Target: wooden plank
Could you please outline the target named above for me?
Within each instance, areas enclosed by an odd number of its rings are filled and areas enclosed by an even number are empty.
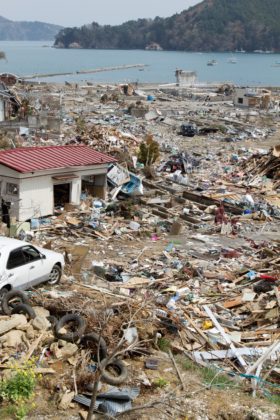
[[[226,301],[223,303],[224,308],[228,309],[233,308],[237,306],[239,306],[243,304],[244,303],[242,299],[242,296],[241,296],[237,297],[238,298],[232,300]]]
[[[219,206],[220,204],[220,200],[213,199],[210,197],[203,195],[197,194],[186,189],[183,193],[183,197],[190,201],[192,201],[196,203],[200,203],[208,206],[213,205]],[[224,206],[227,211],[233,214],[240,215],[243,213],[243,210],[240,208],[229,204],[224,202]]]
[[[212,350],[208,352],[207,351],[199,352],[201,351],[196,351],[192,353],[196,361],[209,360],[214,360],[225,359],[236,358],[235,352],[234,352],[230,349],[226,350],[216,350],[214,351]],[[237,348],[239,354],[244,356],[244,355],[257,357],[264,354],[266,351],[267,353],[267,347],[252,348],[248,347],[244,347],[240,348]],[[270,354],[275,357],[276,353],[276,351]]]
[[[235,354],[235,355],[242,367],[246,367],[247,365],[246,361],[243,358],[239,353],[237,348],[234,345],[228,335],[227,336],[224,330],[217,320],[210,308],[206,305],[203,305],[203,308],[215,326],[219,331],[225,341],[229,346],[231,349]]]

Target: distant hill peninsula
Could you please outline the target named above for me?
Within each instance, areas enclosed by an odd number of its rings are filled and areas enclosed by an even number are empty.
[[[20,21],[12,21],[0,16],[0,41],[7,40],[15,41],[17,40],[40,41],[54,40],[59,31],[64,27],[56,25],[36,21],[32,22]]]
[[[280,0],[204,0],[198,4],[180,13],[167,18],[143,19],[129,21],[117,26],[106,25],[102,26],[95,22],[91,24],[80,27],[62,29],[56,37],[54,46],[60,48],[114,49],[141,49],[164,50],[193,51],[230,51],[241,50],[252,51],[256,50],[280,52]]]

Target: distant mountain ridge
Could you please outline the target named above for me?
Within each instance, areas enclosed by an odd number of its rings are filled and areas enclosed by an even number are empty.
[[[0,17],[0,40],[10,40],[14,41],[18,40],[39,41],[54,40],[59,31],[64,27],[42,22],[33,21],[35,22],[17,21],[12,21],[1,16]]]
[[[155,43],[164,50],[199,51],[232,51],[243,48],[247,51],[264,50],[280,51],[280,0],[204,0],[198,4],[180,13],[167,18],[141,19],[126,22],[121,25],[115,26],[106,25],[102,26],[94,22],[89,25],[85,25],[80,28],[66,28],[61,30],[57,36],[55,42],[55,47],[68,48],[125,49],[144,49]]]

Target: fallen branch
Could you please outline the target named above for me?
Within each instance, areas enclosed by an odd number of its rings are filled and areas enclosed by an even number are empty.
[[[177,365],[172,352],[173,351],[169,350],[169,356],[172,361],[176,371],[181,383],[183,391],[184,390],[186,390],[185,387],[185,385],[180,371],[179,370],[178,365]]]

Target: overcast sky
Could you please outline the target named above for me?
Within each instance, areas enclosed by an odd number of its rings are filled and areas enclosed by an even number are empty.
[[[78,26],[95,21],[101,24],[118,24],[131,19],[136,19],[141,17],[150,18],[157,16],[166,17],[186,9],[202,0],[104,0],[10,0],[6,1],[2,0],[0,8],[0,15],[11,20],[25,20],[30,21],[37,20],[45,22],[59,24],[63,26]]]

